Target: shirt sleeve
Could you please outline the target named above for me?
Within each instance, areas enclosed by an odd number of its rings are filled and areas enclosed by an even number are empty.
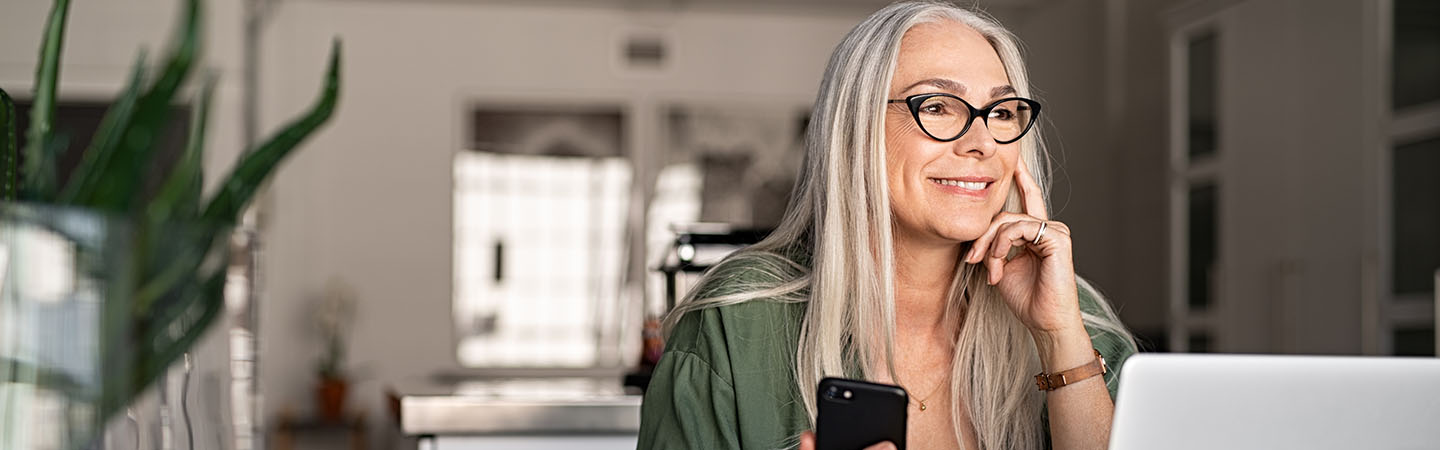
[[[1103,377],[1112,400],[1116,398],[1120,373],[1124,362],[1137,351],[1131,339],[1111,330],[1087,326],[1087,331],[1096,350],[1100,352],[1104,359],[1108,369]],[[1094,315],[1104,314],[1093,293],[1081,288],[1079,294],[1082,311]]]
[[[741,448],[737,431],[737,404],[732,381],[715,369],[701,346],[687,345],[688,338],[695,338],[704,324],[700,317],[715,313],[712,309],[693,312],[679,322],[671,335],[680,338],[672,341],[654,370],[642,404],[638,449],[730,449]]]
[[[1134,348],[1128,344],[1127,340],[1120,336],[1108,331],[1103,331],[1092,336],[1092,343],[1104,358],[1108,369],[1104,378],[1112,400],[1116,398],[1120,374],[1124,361],[1134,354]]]

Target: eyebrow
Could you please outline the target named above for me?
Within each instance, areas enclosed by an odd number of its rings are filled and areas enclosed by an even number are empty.
[[[906,87],[902,92],[906,92],[920,85],[930,85],[943,90],[952,91],[958,95],[962,95],[968,90],[964,84],[952,80],[941,78],[931,78],[918,81]],[[1004,85],[993,88],[990,93],[991,98],[1015,94],[1016,91],[1012,85]]]

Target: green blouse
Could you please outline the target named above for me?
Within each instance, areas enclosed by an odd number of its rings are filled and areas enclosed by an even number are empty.
[[[800,326],[807,304],[759,299],[732,305],[709,308],[688,313],[676,325],[668,339],[665,351],[654,372],[642,403],[639,449],[769,449],[794,447],[796,435],[810,427],[802,401],[794,381],[793,367]],[[1121,365],[1134,352],[1122,336],[1089,328],[1093,344],[1103,354],[1111,370],[1104,376],[1113,399]],[[721,286],[700,286],[723,294],[728,286],[779,281],[743,263],[727,265],[714,281]],[[1079,297],[1082,311],[1098,315],[1100,307],[1084,289]]]

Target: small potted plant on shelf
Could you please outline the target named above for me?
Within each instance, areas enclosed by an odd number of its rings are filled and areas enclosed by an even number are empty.
[[[192,346],[223,310],[230,232],[257,190],[291,151],[331,118],[340,90],[340,41],[333,42],[323,88],[313,107],[268,139],[246,151],[208,199],[202,193],[202,163],[214,77],[204,77],[191,101],[192,118],[184,151],[177,162],[162,161],[156,149],[161,131],[171,120],[172,106],[195,78],[203,28],[201,0],[185,0],[178,31],[165,56],[152,69],[141,51],[127,83],[109,108],[88,148],[67,149],[67,137],[55,131],[56,96],[69,0],[55,0],[45,28],[37,66],[26,146],[17,149],[15,108],[9,95],[0,88],[0,448],[28,448],[45,443],[62,448],[110,447],[98,441],[109,421],[125,410]],[[57,173],[57,162],[66,151],[82,151],[79,164],[66,178]]]
[[[335,423],[344,420],[345,406],[350,379],[345,368],[348,332],[356,314],[353,290],[342,281],[332,280],[317,305],[315,313],[316,329],[321,336],[324,348],[317,364],[318,380],[316,388],[316,408],[318,417],[323,421]]]

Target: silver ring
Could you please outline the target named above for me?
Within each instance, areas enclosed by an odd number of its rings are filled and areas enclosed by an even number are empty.
[[[1047,226],[1047,222],[1041,221],[1039,230],[1037,232],[1036,237],[1032,241],[1032,245],[1039,245],[1043,236],[1043,235],[1046,230]]]

